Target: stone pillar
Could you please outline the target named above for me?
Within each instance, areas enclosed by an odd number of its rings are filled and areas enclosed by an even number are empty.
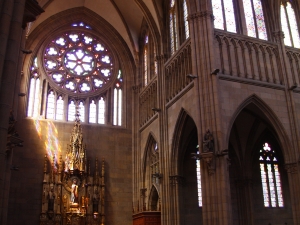
[[[0,212],[0,223],[3,225],[7,224],[7,215],[9,194],[10,182],[10,166],[7,160],[10,156],[6,156],[6,147],[8,127],[8,121],[10,110],[12,109],[13,99],[15,92],[15,84],[17,75],[20,74],[19,67],[19,57],[22,53],[20,50],[23,30],[22,29],[24,9],[25,7],[25,0],[11,0],[4,3],[10,10],[6,16],[4,12],[1,13],[2,17],[1,24],[7,24],[9,32],[5,35],[7,40],[6,46],[1,47],[1,49],[6,49],[6,51],[1,50],[0,56],[2,53],[4,60],[0,59],[0,75],[1,79],[0,98],[0,145],[1,149],[0,156],[0,169],[1,173],[0,182],[0,197],[1,201]],[[7,9],[4,6],[3,10]]]
[[[214,30],[211,0],[198,0],[197,2],[199,7],[195,13],[190,15],[191,37],[191,44],[193,63],[193,73],[199,77],[195,80],[195,86],[198,96],[199,112],[199,118],[197,118],[198,136],[199,144],[209,128],[214,137],[214,151],[210,153],[203,153],[203,149],[200,148],[200,154],[201,160],[205,166],[201,166],[201,178],[203,197],[203,205],[202,209],[203,217],[203,224],[210,225],[232,225],[232,216],[230,190],[228,163],[228,157],[227,152],[222,150],[227,149],[225,134],[222,131],[220,105],[218,89],[218,78],[216,72],[211,72],[217,69],[214,64],[215,60],[214,39]]]
[[[173,197],[169,200],[171,200],[169,203],[171,210],[170,223],[174,225],[179,225],[184,223],[185,222],[181,221],[182,209],[182,203],[183,205],[182,196],[182,186],[184,183],[184,178],[178,175],[174,175],[169,177],[170,181],[170,196]]]
[[[300,224],[300,181],[299,164],[298,162],[295,162],[291,163],[285,164],[285,169],[287,170],[289,183],[290,196],[291,198],[292,208],[294,224]]]
[[[168,225],[173,225],[170,218],[171,212],[170,202],[172,201],[172,197],[170,193],[170,185],[169,181],[170,167],[171,167],[170,162],[169,146],[168,137],[168,130],[167,132],[168,127],[167,110],[165,106],[166,105],[165,86],[165,77],[164,64],[166,60],[166,55],[161,55],[156,57],[156,59],[158,62],[158,66],[159,70],[158,73],[157,100],[158,98],[157,104],[160,111],[158,115],[159,123],[159,128],[160,134],[159,139],[160,147],[159,145],[160,152],[159,156],[160,166],[160,170],[162,174],[162,178],[160,179],[161,189],[161,197],[160,195],[161,201],[161,224]]]
[[[9,194],[12,151],[8,155],[6,151],[7,136],[9,121],[8,121],[10,110],[17,105],[17,100],[16,95],[18,95],[19,90],[17,90],[19,86],[21,71],[21,65],[23,56],[22,49],[24,45],[24,29],[28,21],[35,19],[35,16],[40,14],[43,10],[38,5],[38,3],[31,0],[5,0],[1,5],[0,34],[0,150],[0,200],[0,223],[3,225],[7,225],[7,215]]]

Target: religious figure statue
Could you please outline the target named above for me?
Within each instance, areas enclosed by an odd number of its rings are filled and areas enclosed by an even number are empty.
[[[48,211],[53,211],[54,209],[54,198],[55,200],[54,185],[52,184],[50,184],[50,190],[48,194]]]
[[[205,134],[204,136],[203,147],[203,152],[214,152],[214,139],[212,134],[209,129],[208,129]]]
[[[77,203],[78,203],[78,190],[77,179],[73,179],[73,182],[71,188],[71,202],[72,204]]]

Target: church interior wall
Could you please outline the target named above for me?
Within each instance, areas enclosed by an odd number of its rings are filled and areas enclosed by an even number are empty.
[[[268,105],[277,117],[284,127],[286,132],[290,135],[290,125],[287,112],[287,106],[286,101],[285,94],[283,90],[277,90],[272,88],[262,87],[250,84],[247,84],[229,81],[220,80],[219,85],[220,100],[221,110],[222,122],[224,133],[228,135],[229,130],[231,121],[234,120],[234,115],[239,108],[243,103],[246,100],[253,95],[255,95]]]
[[[24,141],[24,146],[15,149],[12,165],[17,166],[18,170],[12,170],[11,185],[10,195],[15,197],[10,198],[9,207],[9,224],[13,225],[18,224],[39,224],[39,216],[41,212],[42,198],[42,189],[44,158],[46,145],[50,145],[51,150],[55,150],[54,138],[57,138],[61,151],[59,154],[65,155],[67,146],[70,140],[70,134],[74,125],[74,122],[54,122],[47,120],[42,120],[38,121],[31,119],[24,119],[20,118],[18,121],[18,132],[20,136]],[[105,174],[106,190],[106,220],[113,224],[129,224],[132,220],[131,216],[132,208],[132,178],[131,131],[126,129],[102,126],[97,126],[82,124],[84,143],[86,143],[87,152],[87,156],[91,161],[91,171],[94,171],[95,158],[97,157],[100,163],[104,158],[106,170]],[[40,123],[41,133],[39,136],[35,124]],[[52,134],[49,133],[49,124],[53,124]],[[57,128],[57,133],[53,130]]]

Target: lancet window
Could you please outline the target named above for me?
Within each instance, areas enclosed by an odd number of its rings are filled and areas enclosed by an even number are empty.
[[[190,34],[189,33],[189,29],[188,12],[186,0],[184,0],[183,3],[183,10],[184,20],[185,36],[186,39],[189,38]]]
[[[281,4],[281,22],[282,30],[284,33],[284,37],[285,35],[284,41],[285,45],[297,48],[300,48],[300,38],[298,26],[294,9],[293,10],[292,4],[288,1],[283,1]]]
[[[247,30],[247,34],[248,36],[266,40],[268,39],[263,10],[263,6],[262,5],[261,0],[243,0],[244,11],[246,24]]]
[[[189,31],[189,24],[188,17],[189,17],[187,5],[186,0],[170,0],[169,5],[169,24],[170,46],[170,51],[172,56],[179,48],[180,44],[181,44],[190,36]]]
[[[212,0],[212,4],[214,19],[214,27],[218,29],[226,30],[227,31],[236,33],[236,22],[234,10],[233,1],[231,0]]]
[[[284,207],[284,203],[283,199],[282,190],[281,180],[278,161],[278,157],[275,151],[271,147],[268,143],[264,143],[262,149],[260,150],[259,157],[260,168],[262,187],[263,191],[264,205],[266,207]]]
[[[117,78],[117,82],[115,83],[114,92],[114,106],[113,121],[113,125],[116,125],[121,126],[122,124],[122,84],[123,80],[122,75],[120,70]]]
[[[31,74],[30,83],[29,98],[28,103],[28,107],[27,112],[28,116],[32,117],[36,117],[38,114],[39,105],[40,91],[40,79],[38,71],[37,60],[37,58],[35,58],[32,66],[30,69],[30,76]]]
[[[143,61],[144,65],[144,85],[146,86],[148,83],[148,70],[149,54],[149,50],[148,52],[149,46],[149,39],[148,35],[145,36],[144,47],[144,63]]]
[[[74,121],[76,111],[79,110],[80,118],[81,122],[107,124],[107,113],[112,113],[110,124],[122,126],[122,101],[123,89],[121,72],[115,59],[113,54],[108,47],[91,32],[92,28],[84,23],[74,23],[69,31],[64,32],[52,38],[40,49],[36,55],[43,55],[40,57],[35,57],[29,70],[30,74],[28,94],[28,103],[27,113],[28,117],[43,118],[54,120],[69,121]],[[111,104],[106,102],[107,99],[113,99]],[[111,108],[107,109],[108,104]]]
[[[202,192],[201,177],[200,161],[200,159],[197,159],[196,162],[196,169],[197,179],[197,183],[198,199],[198,206],[201,207],[202,207]],[[199,151],[196,153],[199,154]]]
[[[171,54],[174,54],[178,47],[177,36],[177,28],[176,15],[175,4],[175,0],[171,0],[170,3],[170,11],[169,15],[170,19],[169,24],[170,22],[170,40]]]

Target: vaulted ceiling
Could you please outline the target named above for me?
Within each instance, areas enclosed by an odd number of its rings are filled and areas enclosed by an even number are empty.
[[[123,38],[134,56],[138,51],[138,43],[143,21],[144,19],[149,24],[151,29],[159,33],[161,24],[160,21],[162,9],[162,0],[38,0],[39,5],[46,11],[40,15],[32,25],[30,31],[31,33],[40,24],[52,16],[63,11],[79,7],[85,7],[91,10],[107,21],[109,23],[116,29]]]

